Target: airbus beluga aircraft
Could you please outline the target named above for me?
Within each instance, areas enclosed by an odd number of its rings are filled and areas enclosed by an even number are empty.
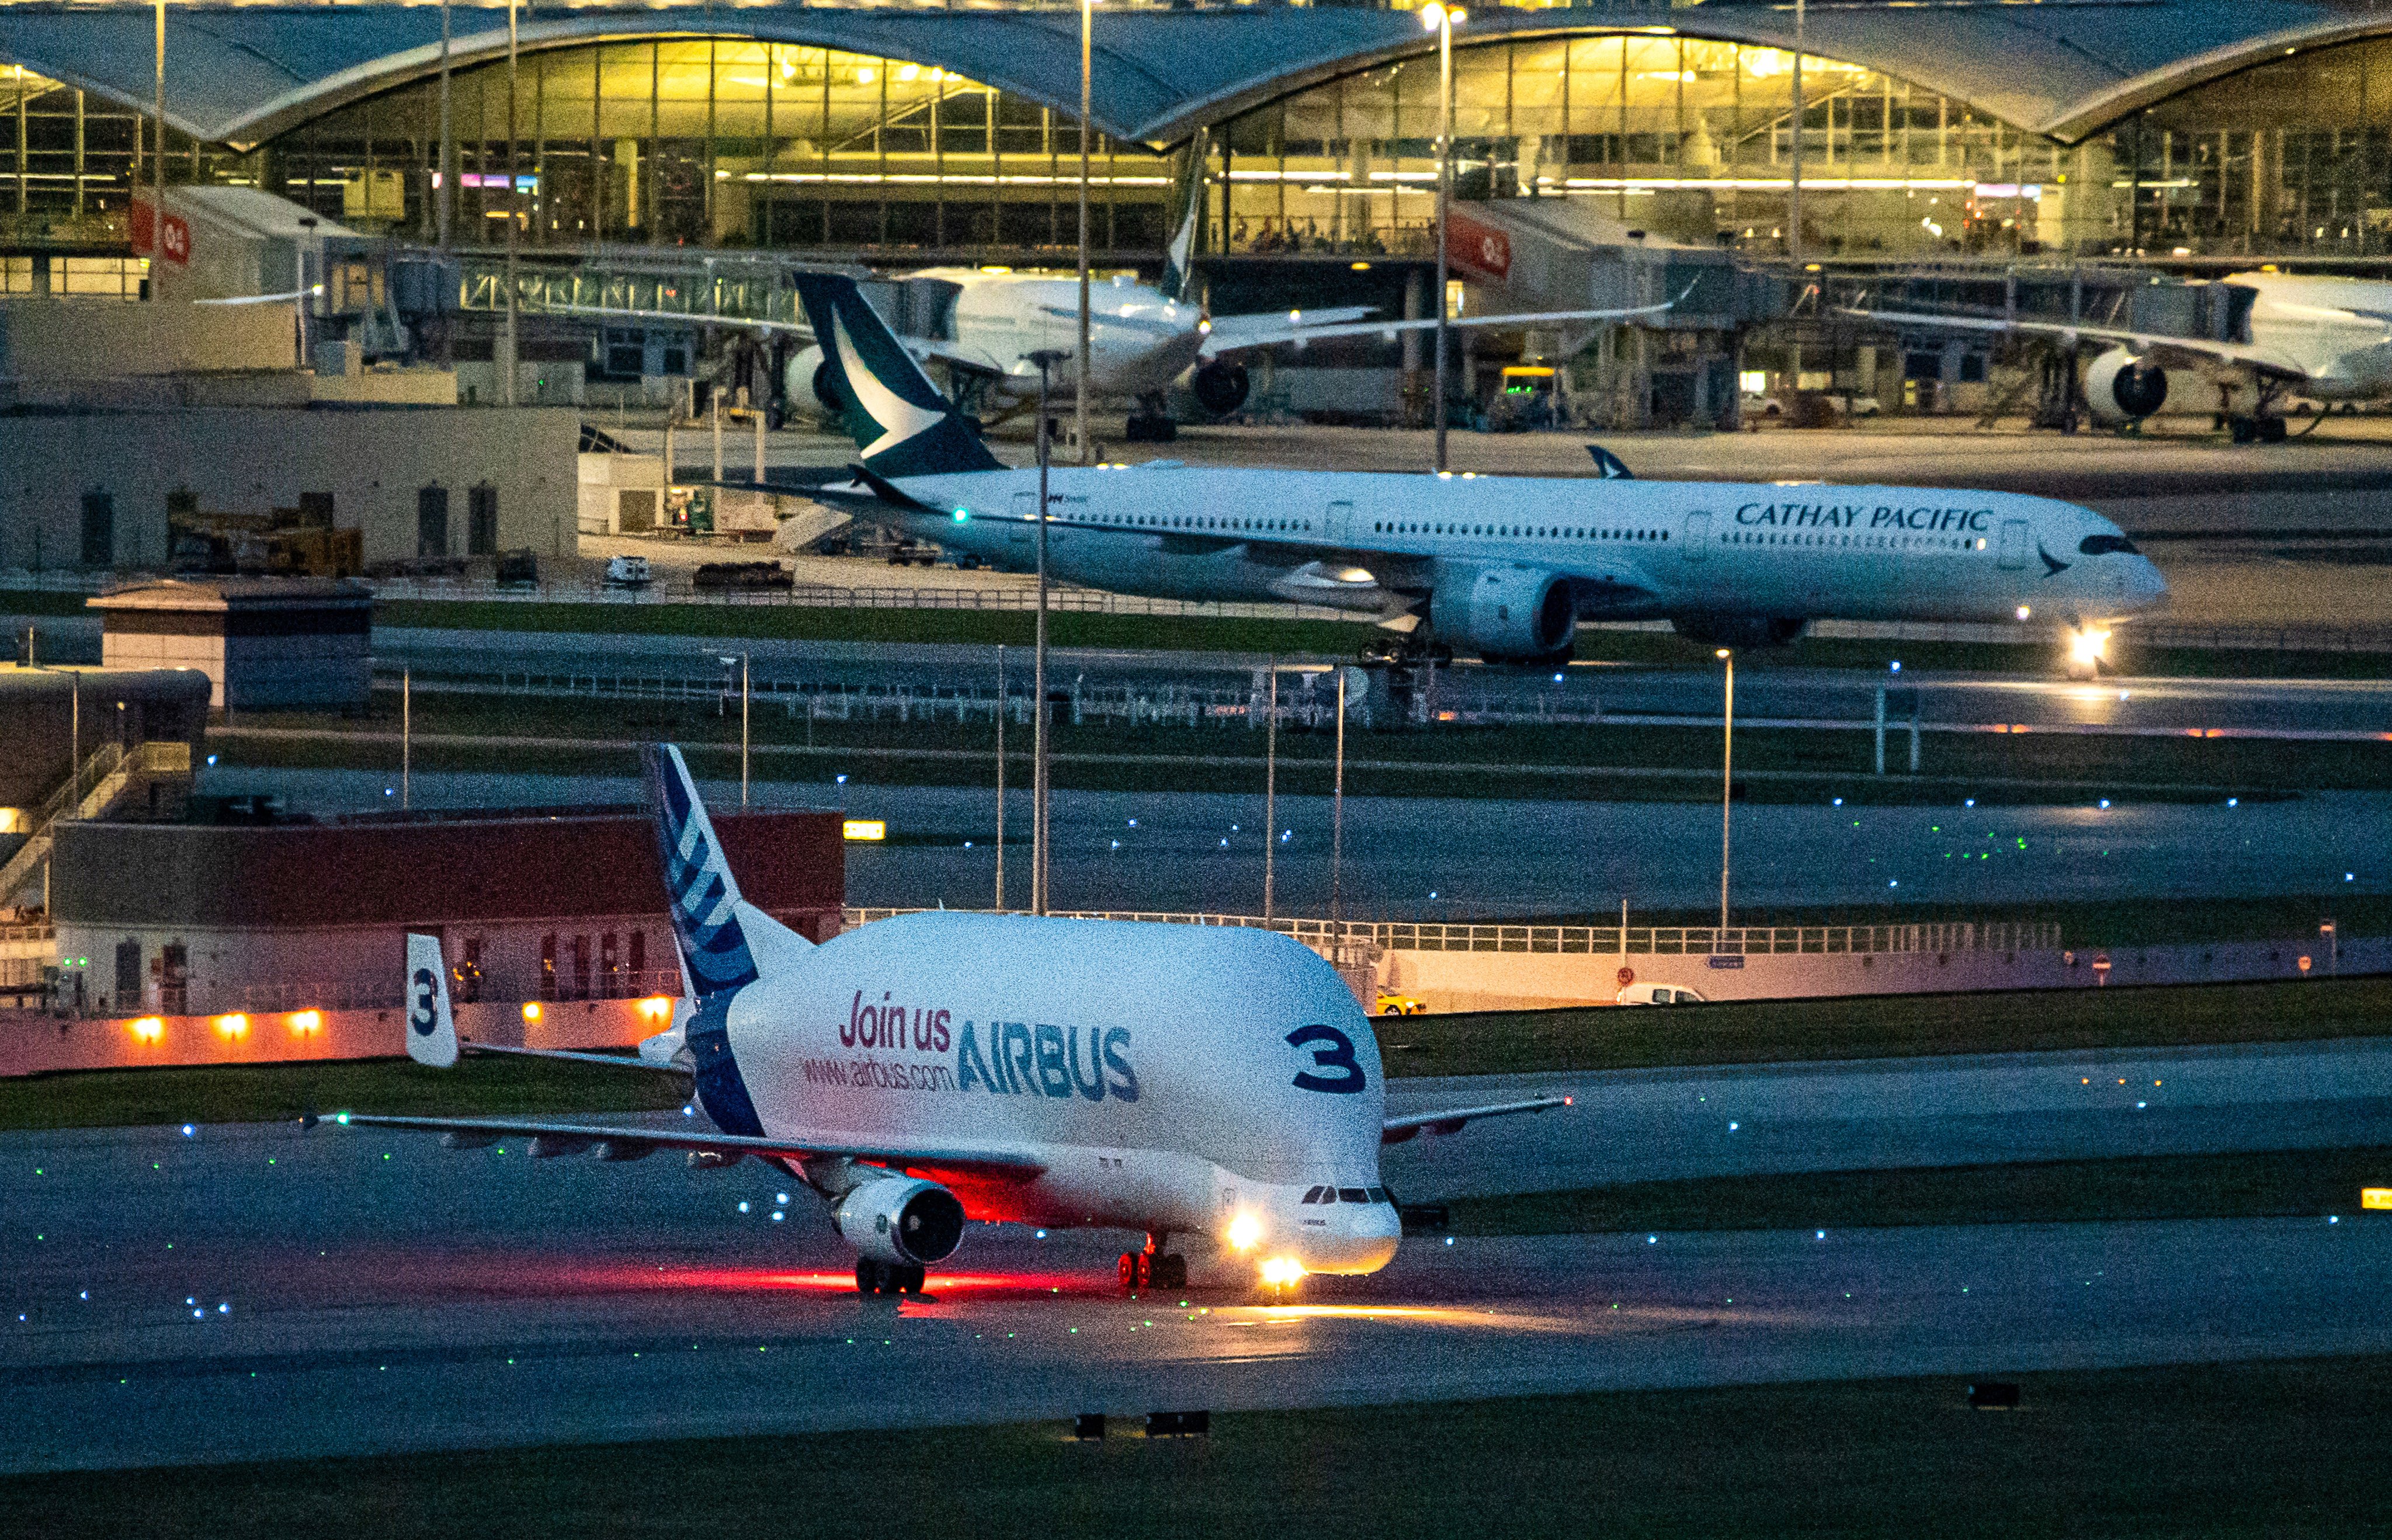
[[[744,900],[679,749],[651,746],[644,753],[649,803],[687,990],[675,1027],[643,1044],[640,1059],[472,1045],[457,1039],[437,938],[409,937],[409,1053],[445,1068],[465,1049],[577,1059],[689,1075],[711,1129],[531,1119],[334,1115],[338,1123],[437,1131],[464,1148],[526,1136],[536,1157],[589,1149],[607,1160],[682,1148],[698,1167],[759,1158],[801,1180],[827,1204],[837,1231],[856,1249],[859,1291],[921,1293],[928,1270],[956,1253],[970,1220],[1144,1230],[1146,1247],[1119,1259],[1124,1287],[1181,1287],[1188,1263],[1170,1237],[1205,1236],[1280,1288],[1308,1274],[1371,1274],[1396,1255],[1401,1224],[1378,1172],[1380,1146],[1482,1119],[1566,1106],[1559,1096],[1387,1119],[1380,1054],[1354,994],[1326,962],[1288,937],[1262,930],[940,912],[879,920],[816,947]]]
[[[1603,480],[1145,466],[1049,469],[1048,571],[1076,584],[1127,593],[1210,601],[1287,601],[1374,614],[1414,647],[1441,644],[1491,660],[1548,663],[1568,655],[1580,619],[1667,619],[1685,635],[1731,646],[1790,641],[1816,618],[2022,623],[2039,616],[2066,625],[2080,660],[2113,620],[2148,609],[2164,596],[2165,582],[2116,525],[2083,508],[2034,496],[1947,489],[1638,481],[1610,459]],[[849,408],[846,424],[862,452],[853,481],[810,493],[859,517],[1015,571],[1034,568],[1039,473],[999,463],[845,278],[800,275],[799,292]]]

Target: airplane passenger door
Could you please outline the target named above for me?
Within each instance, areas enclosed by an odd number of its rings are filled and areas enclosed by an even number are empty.
[[[2008,520],[2003,523],[1999,535],[1998,563],[2002,569],[2022,569],[2028,564],[2030,546],[2028,521],[2022,520]]]
[[[1353,506],[1351,500],[1330,501],[1324,514],[1323,533],[1326,542],[1344,546],[1352,539]]]
[[[1007,530],[1008,548],[1017,551],[1034,551],[1037,497],[1036,491],[1020,491],[1013,495],[1010,511],[1011,518]]]
[[[1702,560],[1707,556],[1710,537],[1711,513],[1707,511],[1691,511],[1685,516],[1683,537],[1682,557],[1690,562]]]

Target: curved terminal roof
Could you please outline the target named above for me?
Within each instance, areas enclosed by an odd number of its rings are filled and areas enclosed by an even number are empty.
[[[2392,19],[2330,0],[2047,0],[2043,3],[1831,4],[1808,8],[1807,51],[1872,68],[1966,102],[2008,123],[2072,142],[2176,92],[2283,54],[2392,30]],[[1339,74],[1426,51],[1432,45],[1411,12],[1321,7],[1101,10],[1096,18],[1092,118],[1122,139],[1165,145],[1236,112]],[[251,146],[353,100],[437,71],[440,11],[436,5],[175,5],[168,12],[168,119],[202,140]],[[1077,10],[848,9],[725,0],[715,6],[550,5],[521,23],[521,46],[536,50],[606,40],[714,36],[827,47],[930,64],[1070,112],[1078,103]],[[152,13],[149,5],[119,0],[95,5],[0,5],[0,59],[140,109],[152,101]],[[1791,6],[1714,4],[1684,8],[1479,9],[1469,19],[1467,39],[1653,31],[1788,48],[1794,41]],[[505,57],[504,7],[457,6],[451,62],[461,66]]]

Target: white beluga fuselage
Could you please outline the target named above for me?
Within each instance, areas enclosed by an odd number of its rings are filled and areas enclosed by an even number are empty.
[[[914,276],[956,283],[952,351],[975,358],[1009,397],[1035,397],[1039,388],[1039,370],[1032,356],[1043,352],[1070,356],[1078,348],[1079,290],[1076,276],[930,268]],[[1198,361],[1209,329],[1201,307],[1170,299],[1152,287],[1122,278],[1099,278],[1090,286],[1091,395],[1103,398],[1144,396],[1164,390]],[[1067,361],[1050,370],[1052,389],[1067,395],[1077,374]]]
[[[1255,930],[954,913],[924,913],[872,922],[815,949],[791,967],[739,990],[728,1007],[730,1057],[764,1135],[1010,1152],[1041,1167],[1034,1176],[964,1161],[908,1161],[906,1169],[954,1190],[970,1219],[1203,1235],[1262,1259],[1286,1255],[1312,1273],[1373,1272],[1393,1258],[1400,1229],[1379,1180],[1384,1091],[1376,1041],[1350,990],[1319,956],[1285,937]],[[1302,1197],[1323,1185],[1378,1194],[1375,1201],[1305,1205]],[[701,1080],[700,1095],[718,1122],[737,1118]]]

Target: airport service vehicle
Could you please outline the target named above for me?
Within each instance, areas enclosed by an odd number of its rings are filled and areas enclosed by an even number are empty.
[[[440,1131],[453,1146],[529,1137],[535,1158],[587,1150],[608,1161],[680,1148],[701,1169],[758,1158],[802,1181],[829,1206],[833,1224],[856,1251],[859,1291],[920,1293],[929,1269],[956,1254],[972,1220],[1143,1230],[1148,1243],[1119,1262],[1124,1286],[1179,1288],[1188,1275],[1171,1236],[1208,1236],[1281,1288],[1309,1273],[1360,1274],[1383,1268],[1397,1251],[1401,1224],[1378,1172],[1381,1145],[1457,1131],[1470,1120],[1566,1106],[1554,1096],[1388,1119],[1378,1046],[1353,994],[1327,963],[1286,936],[1250,929],[931,912],[873,922],[816,947],[744,900],[680,751],[653,745],[644,752],[648,794],[687,990],[674,1026],[641,1046],[641,1060],[566,1053],[540,1055],[691,1075],[708,1125],[334,1115],[339,1123]],[[437,938],[409,937],[407,1043],[417,1061],[446,1068],[467,1050],[526,1054],[459,1042]]]
[[[1495,661],[1548,664],[1568,654],[1580,619],[1669,619],[1682,633],[1722,646],[1785,643],[1816,619],[2060,623],[2097,650],[2110,622],[2156,604],[2166,585],[2114,524],[2073,504],[2017,494],[1879,486],[1649,482],[1620,474],[1616,458],[1597,452],[1601,480],[1147,466],[1051,469],[1045,519],[1049,573],[1072,583],[1128,593],[1213,601],[1286,601],[1372,614],[1415,653],[1443,645]],[[1001,464],[844,278],[800,275],[799,293],[851,408],[846,422],[862,453],[852,479],[809,494],[865,520],[1018,572],[1035,568],[1040,475]]]
[[[1845,312],[1913,331],[2010,335],[2047,341],[2066,357],[2086,414],[2100,426],[2123,426],[2157,413],[2174,395],[2182,409],[2225,415],[2236,443],[2278,442],[2288,436],[2283,411],[2288,394],[2323,404],[2372,402],[2392,397],[2392,281],[2301,275],[2264,271],[2233,274],[2203,288],[2223,301],[2210,306],[2218,338],[2175,336],[2072,322],[1845,307]],[[2172,375],[2190,374],[2184,385],[2206,384],[2216,391],[2214,403],[2195,402]]]
[[[1673,1005],[1704,1003],[1705,997],[1692,990],[1651,983],[1637,983],[1622,989],[1616,994],[1614,1003],[1619,1005]]]
[[[1435,330],[1436,317],[1371,321],[1372,306],[1353,306],[1213,317],[1194,293],[1188,278],[1200,208],[1193,185],[1184,196],[1162,280],[1151,287],[1119,274],[1091,285],[1090,398],[1135,400],[1140,408],[1125,424],[1130,442],[1169,442],[1176,431],[1164,406],[1166,388],[1184,378],[1199,404],[1216,416],[1234,413],[1246,400],[1251,382],[1241,355],[1273,346],[1331,338]],[[1035,356],[1043,351],[1070,355],[1078,347],[1079,291],[1077,274],[985,268],[929,268],[908,276],[913,282],[941,285],[946,294],[929,336],[903,338],[903,344],[917,360],[942,364],[961,382],[977,383],[1007,411],[1034,407],[1041,386]],[[794,355],[785,371],[785,391],[798,408],[835,423],[847,408],[818,333],[814,344]],[[1667,310],[1664,304],[1623,309],[1455,317],[1448,329],[1505,329],[1584,323]],[[1068,395],[1077,379],[1074,368],[1056,370],[1052,383]]]
[[[1384,1016],[1414,1016],[1426,1014],[1427,1007],[1424,1002],[1416,998],[1382,990],[1377,993],[1374,1007],[1374,1014]]]
[[[644,556],[618,555],[609,559],[604,573],[604,582],[607,587],[644,588],[653,581],[649,561]]]

